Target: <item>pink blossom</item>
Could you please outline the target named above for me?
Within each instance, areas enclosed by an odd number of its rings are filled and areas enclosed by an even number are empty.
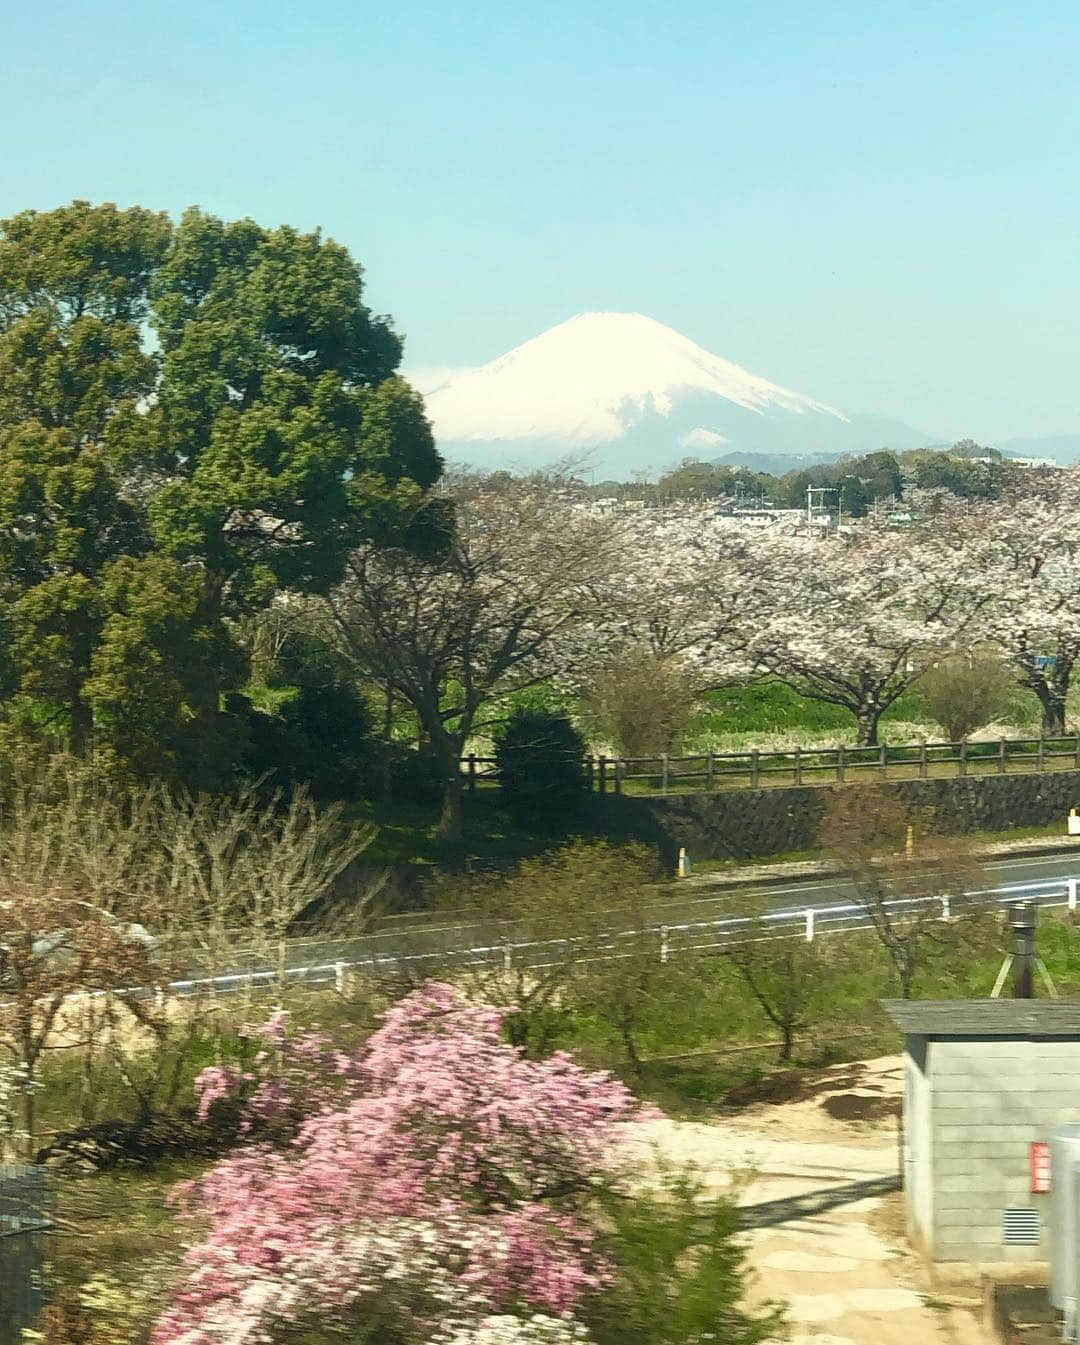
[[[187,1210],[209,1221],[209,1231],[187,1254],[182,1288],[154,1333],[156,1345],[274,1342],[278,1326],[301,1324],[309,1314],[383,1311],[389,1301],[416,1319],[421,1340],[449,1320],[443,1299],[449,1294],[461,1329],[489,1314],[524,1308],[561,1317],[604,1283],[608,1270],[594,1250],[595,1233],[582,1208],[589,1191],[616,1171],[621,1128],[641,1115],[633,1095],[607,1074],[586,1072],[564,1053],[536,1063],[503,1040],[501,1012],[470,1003],[449,985],[432,983],[393,1006],[361,1052],[342,1058],[325,1041],[302,1037],[292,1046],[283,1021],[273,1027],[278,1050],[291,1061],[305,1060],[309,1078],[297,1067],[289,1080],[290,1098],[306,1098],[313,1108],[286,1150],[250,1146],[221,1161],[182,1195]],[[324,1105],[324,1075],[341,1091],[338,1107]],[[427,1267],[419,1284],[409,1277],[419,1263]],[[216,1075],[204,1087],[212,1093],[225,1085]],[[270,1095],[259,1083],[260,1109]]]

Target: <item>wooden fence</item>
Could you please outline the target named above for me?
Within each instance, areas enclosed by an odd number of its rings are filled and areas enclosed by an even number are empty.
[[[902,745],[881,744],[873,747],[795,748],[785,751],[712,752],[685,756],[666,755],[644,758],[589,756],[584,760],[589,789],[598,792],[645,794],[836,783],[860,779],[899,780],[1080,769],[1080,734],[1057,737],[1004,738],[987,742],[926,742]],[[470,755],[462,759],[461,767],[469,792],[499,783],[495,758]]]

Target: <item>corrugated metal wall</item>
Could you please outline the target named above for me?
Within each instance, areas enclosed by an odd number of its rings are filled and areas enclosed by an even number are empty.
[[[46,1231],[48,1227],[48,1188],[46,1171],[36,1166],[0,1166],[0,1345],[19,1345],[23,1328],[33,1326],[43,1306],[43,1286]]]

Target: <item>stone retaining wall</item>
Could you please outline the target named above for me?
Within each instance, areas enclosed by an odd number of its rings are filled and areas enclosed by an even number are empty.
[[[861,784],[843,786],[774,788],[660,796],[607,798],[613,830],[628,830],[660,844],[669,863],[682,845],[697,859],[749,859],[814,848],[829,792],[837,788],[860,789]],[[945,832],[996,831],[1061,823],[1063,831],[1069,808],[1080,807],[1080,771],[884,782],[877,787],[895,795],[898,808],[930,813]]]

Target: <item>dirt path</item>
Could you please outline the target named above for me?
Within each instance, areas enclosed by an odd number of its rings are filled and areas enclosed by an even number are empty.
[[[896,1118],[903,1081],[900,1057],[890,1057],[785,1080],[773,1102],[753,1102],[735,1115],[707,1124],[660,1121],[649,1124],[649,1140],[665,1158],[694,1162],[709,1189],[732,1192],[746,1212],[750,1264],[756,1273],[753,1297],[787,1302],[793,1345],[986,1345],[988,1338],[975,1317],[977,1290],[940,1297],[932,1291],[921,1267],[908,1252],[903,1236],[902,1196],[893,1193],[898,1165]]]

